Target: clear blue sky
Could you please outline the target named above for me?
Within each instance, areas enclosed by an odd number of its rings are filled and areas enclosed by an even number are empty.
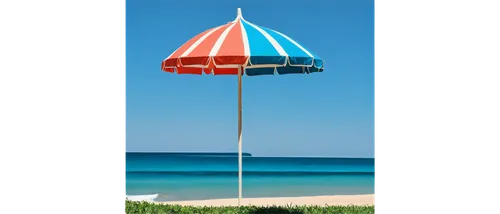
[[[242,8],[243,17],[250,22],[276,30],[289,36],[321,57],[325,63],[325,72],[308,75],[292,74],[286,75],[243,77],[243,151],[258,156],[318,156],[341,157],[374,157],[374,6],[372,0],[313,0],[309,1],[251,0],[197,0],[169,1],[157,0],[126,0],[126,45],[127,151],[194,151],[237,152],[237,76],[180,75],[165,73],[160,70],[161,61],[186,41],[205,30],[235,20],[237,7]]]

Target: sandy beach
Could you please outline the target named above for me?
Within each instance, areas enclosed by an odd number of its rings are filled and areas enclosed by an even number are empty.
[[[374,194],[368,194],[364,195],[341,195],[319,196],[291,197],[281,197],[259,198],[242,198],[242,205],[270,206],[275,205],[286,205],[290,204],[295,205],[321,205],[319,206],[328,205],[374,205]],[[218,199],[202,200],[180,201],[161,202],[161,203],[168,204],[190,205],[197,206],[237,206],[237,198],[233,198],[231,199]]]

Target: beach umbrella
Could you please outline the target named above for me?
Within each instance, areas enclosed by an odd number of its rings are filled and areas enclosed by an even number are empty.
[[[205,31],[190,39],[176,50],[162,62],[161,67],[162,71],[181,74],[189,74],[238,75],[238,81],[238,193],[238,206],[242,197],[242,103],[241,99],[242,93],[242,75],[251,76],[281,74],[307,74],[323,71],[323,60],[289,37],[277,31],[253,24],[243,18],[240,7],[238,8],[236,20],[228,23]]]

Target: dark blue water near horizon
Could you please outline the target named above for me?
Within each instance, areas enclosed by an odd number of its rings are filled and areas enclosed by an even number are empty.
[[[238,158],[236,153],[128,153],[126,155],[126,195],[136,197],[148,197],[157,201],[207,199],[220,198],[232,198],[237,197],[238,191],[237,185],[238,173]],[[243,197],[270,197],[361,194],[374,194],[374,158],[332,158],[300,157],[255,157],[247,153],[243,158]]]

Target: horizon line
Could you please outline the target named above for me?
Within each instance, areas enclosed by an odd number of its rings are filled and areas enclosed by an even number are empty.
[[[375,159],[375,157],[363,157],[343,156],[260,156],[247,152],[242,152],[243,155],[248,154],[252,157],[263,157],[284,158],[348,158],[367,159]],[[181,152],[161,151],[126,151],[126,153],[172,153],[197,154],[205,154],[209,153],[216,154],[238,154],[238,152]]]

